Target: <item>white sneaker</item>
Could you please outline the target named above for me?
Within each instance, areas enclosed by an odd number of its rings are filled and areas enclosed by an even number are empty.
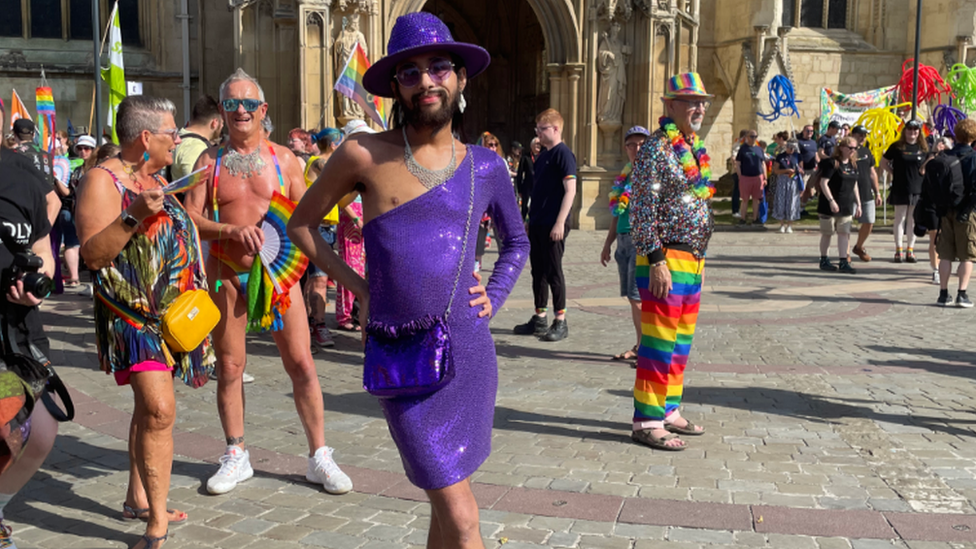
[[[353,484],[349,476],[342,471],[333,459],[334,448],[325,446],[317,450],[313,457],[308,458],[308,470],[306,478],[309,482],[323,485],[326,492],[333,494],[344,494],[352,490]]]
[[[779,229],[779,231],[781,234],[785,234],[786,232],[786,227],[785,225],[781,225]]]
[[[245,372],[242,375],[242,383],[247,384],[255,381],[255,377]],[[210,378],[212,380],[217,381],[217,376],[216,371],[211,373]]]
[[[732,218],[736,219],[740,219],[741,217],[740,213],[739,212],[736,212],[732,213]]]
[[[312,340],[314,344],[321,348],[330,348],[335,346],[332,335],[330,331],[325,324],[317,324],[312,329]]]
[[[940,285],[941,281],[940,279],[940,275],[938,271],[933,271],[932,278],[932,283],[936,285]]]
[[[786,233],[788,234],[792,234],[793,232],[792,226],[787,226],[786,229]]]
[[[249,452],[237,446],[228,446],[223,456],[219,460],[221,465],[217,473],[208,479],[207,486],[208,493],[217,495],[226,493],[235,488],[237,484],[251,478],[253,474],[253,470],[249,462]]]

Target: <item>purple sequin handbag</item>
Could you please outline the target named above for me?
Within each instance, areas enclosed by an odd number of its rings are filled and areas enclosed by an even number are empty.
[[[451,381],[455,375],[450,334],[447,322],[464,265],[474,203],[474,162],[471,158],[471,186],[469,206],[458,268],[445,313],[441,316],[428,315],[401,325],[391,325],[377,321],[370,321],[366,327],[366,343],[363,379],[364,389],[373,396],[382,398],[419,397],[436,391]]]

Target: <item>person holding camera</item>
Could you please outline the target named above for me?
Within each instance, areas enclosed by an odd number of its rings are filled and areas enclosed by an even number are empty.
[[[49,341],[45,336],[38,306],[51,292],[53,263],[49,237],[51,226],[44,189],[37,185],[26,184],[37,176],[27,169],[10,162],[0,162],[0,269],[4,298],[0,300],[0,321],[2,325],[3,359],[0,363],[4,375],[16,371],[13,367],[14,353],[42,360],[50,351]],[[44,384],[27,394],[27,385],[3,383],[0,387],[0,401],[10,398],[22,399],[35,405],[25,421],[5,416],[0,431],[0,547],[14,548],[10,529],[3,521],[3,508],[30,479],[45,460],[53,445],[58,429],[57,422],[40,400]]]
[[[166,314],[186,295],[208,289],[201,258],[196,225],[175,197],[164,193],[165,182],[157,173],[173,162],[173,151],[180,140],[174,119],[175,107],[170,100],[146,96],[129,96],[121,102],[117,114],[117,130],[122,152],[90,170],[79,183],[75,217],[85,262],[93,271],[96,340],[101,367],[120,385],[131,384],[135,401],[129,436],[130,473],[128,490],[123,505],[123,518],[148,520],[146,533],[134,548],[157,549],[166,541],[169,523],[186,521],[186,513],[166,508],[173,456],[172,430],[175,419],[174,376],[193,388],[204,385],[213,371],[215,357],[208,334],[197,345],[175,345]]]

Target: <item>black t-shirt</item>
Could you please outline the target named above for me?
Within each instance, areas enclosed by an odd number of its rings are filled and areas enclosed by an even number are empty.
[[[839,212],[835,214],[831,211],[830,203],[822,192],[820,195],[817,210],[818,214],[830,216],[849,216],[853,214],[858,172],[855,162],[842,163],[832,158],[828,158],[821,161],[818,170],[821,181],[826,180],[831,195],[839,207]]]
[[[861,202],[868,202],[873,200],[874,196],[874,190],[871,175],[872,171],[875,166],[875,160],[873,155],[868,147],[863,145],[856,150],[857,158],[858,180],[858,191]]]
[[[36,186],[45,196],[55,189],[52,184],[48,179],[47,180],[42,172],[37,169],[31,159],[25,155],[9,149],[0,148],[0,163],[13,165],[25,172],[26,176],[22,174],[19,178],[24,182]]]
[[[776,161],[779,166],[779,169],[790,169],[797,170],[798,166],[797,155],[787,152],[783,152],[776,156]]]
[[[805,171],[808,172],[817,168],[817,161],[816,157],[818,149],[817,143],[812,139],[805,139],[799,138],[797,141],[799,154],[802,162],[802,166]]]
[[[37,171],[43,174],[43,178],[50,186],[50,190],[54,190],[56,184],[57,184],[53,169],[51,156],[46,153],[37,145],[31,142],[22,142],[13,149],[24,156],[33,164]]]
[[[892,196],[904,197],[911,195],[920,195],[922,188],[922,176],[920,172],[921,167],[926,157],[919,144],[895,143],[888,148],[883,157],[891,163],[893,175],[891,189]]]
[[[565,143],[561,143],[550,149],[542,152],[536,160],[534,166],[534,183],[531,190],[531,195],[529,215],[529,225],[534,226],[544,226],[551,227],[556,223],[565,192],[564,181],[565,177],[576,177],[576,157]]]
[[[0,245],[0,271],[6,272],[12,264],[14,253],[23,252],[30,249],[33,244],[50,233],[51,227],[47,216],[46,195],[37,186],[23,183],[36,176],[12,163],[0,162],[0,231],[5,231],[5,237],[16,249],[10,250],[5,242]],[[33,341],[43,353],[49,354],[49,344],[44,334],[39,311],[36,307],[26,307],[11,303],[6,298],[7,288],[2,288],[0,295],[0,312],[6,319],[14,334],[14,341],[23,353],[27,351],[26,344],[28,340]]]
[[[819,138],[817,144],[818,150],[821,149],[823,150],[826,157],[830,157],[833,153],[834,149],[837,145],[837,142],[835,137],[825,134]]]
[[[765,169],[764,165],[765,159],[765,154],[762,148],[756,145],[750,146],[745,144],[740,147],[735,160],[740,163],[740,171],[742,176],[751,177],[755,177],[765,174]]]

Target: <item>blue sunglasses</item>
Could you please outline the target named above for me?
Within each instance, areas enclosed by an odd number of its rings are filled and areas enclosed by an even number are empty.
[[[244,108],[246,112],[254,112],[259,109],[263,102],[255,99],[225,99],[221,102],[224,112],[232,112],[237,111],[239,106],[243,104]]]

